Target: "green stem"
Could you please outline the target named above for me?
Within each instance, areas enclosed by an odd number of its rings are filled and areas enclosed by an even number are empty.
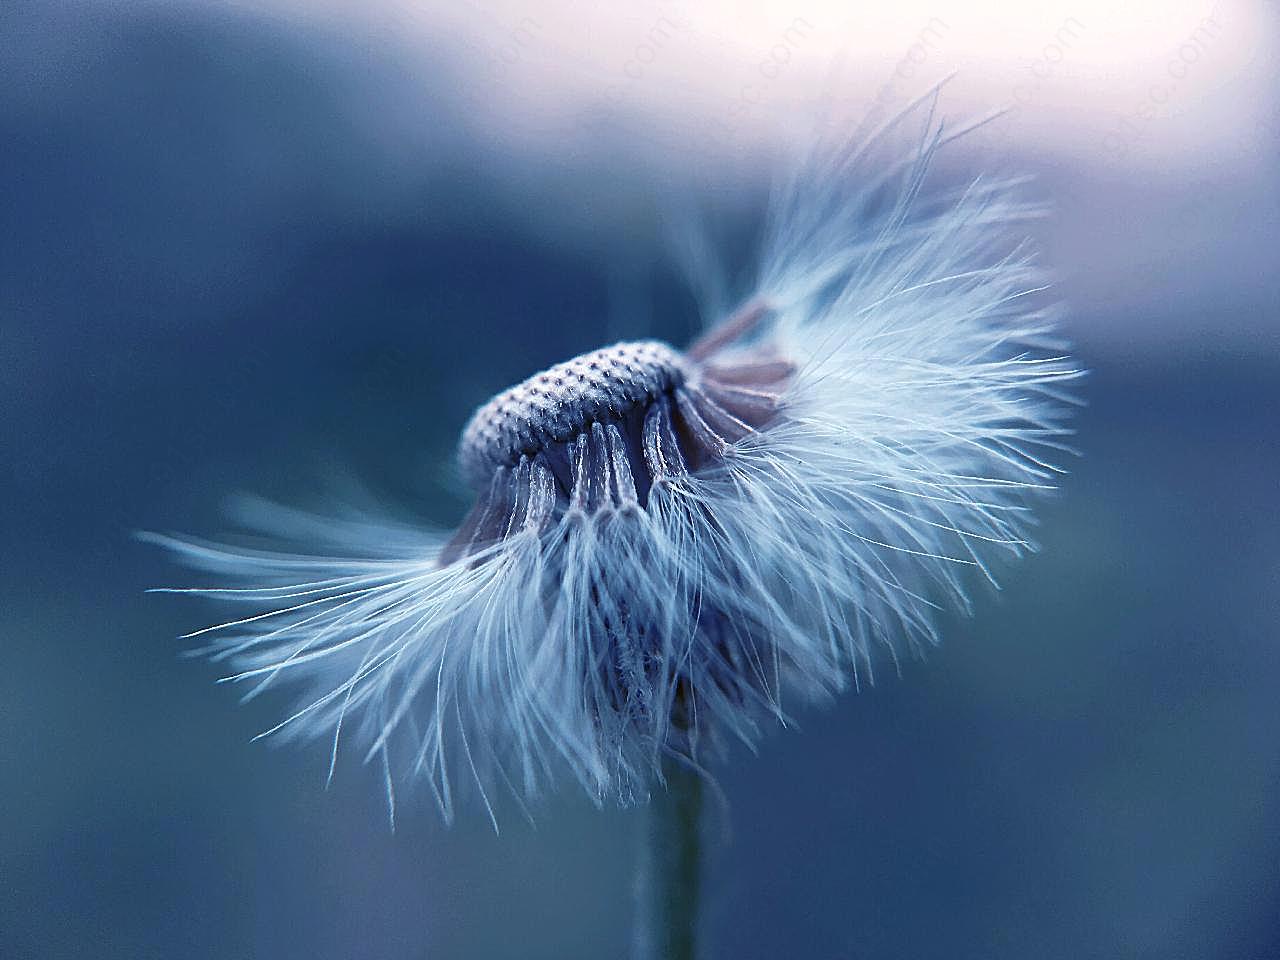
[[[700,814],[702,803],[702,777],[685,764],[673,759],[664,759],[662,767],[666,788],[656,784],[647,811],[647,821],[639,863],[639,909],[635,943],[635,960],[694,960],[698,900],[700,847]]]

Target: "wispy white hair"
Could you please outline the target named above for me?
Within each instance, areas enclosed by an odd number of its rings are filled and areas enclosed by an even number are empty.
[[[193,633],[255,693],[288,680],[306,692],[295,711],[265,733],[331,740],[333,765],[346,742],[383,767],[389,802],[399,781],[424,781],[449,819],[460,784],[474,788],[492,818],[495,791],[524,800],[565,770],[597,800],[643,798],[663,755],[698,766],[730,737],[753,744],[764,720],[784,720],[792,704],[825,698],[871,675],[878,662],[936,641],[931,614],[940,605],[965,607],[966,571],[989,575],[989,558],[1026,551],[1027,501],[1052,486],[1068,400],[1061,389],[1077,372],[1053,347],[1050,313],[1037,296],[1044,284],[1011,227],[1030,213],[1011,182],[975,180],[956,192],[927,193],[925,175],[945,138],[929,103],[851,141],[824,137],[772,202],[756,286],[740,308],[683,353],[657,342],[621,344],[573,359],[506,391],[477,411],[462,438],[460,466],[477,491],[476,509],[452,536],[370,520],[322,520],[271,506],[258,509],[255,525],[299,546],[299,552],[258,552],[166,537],[157,539],[226,585],[189,591],[245,605],[247,615]],[[893,127],[927,113],[923,138],[904,155],[883,156]]]

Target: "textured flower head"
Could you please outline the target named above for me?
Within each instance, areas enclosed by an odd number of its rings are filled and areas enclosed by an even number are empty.
[[[1051,350],[1049,315],[1029,297],[1042,287],[1031,262],[1006,232],[1029,209],[1010,198],[1012,184],[977,181],[959,192],[923,199],[922,182],[943,134],[930,126],[922,145],[904,157],[876,158],[885,130],[855,142],[820,145],[774,200],[756,284],[740,308],[684,351],[656,341],[622,343],[563,362],[500,394],[476,411],[462,435],[458,460],[477,502],[452,536],[360,521],[319,521],[271,507],[259,519],[305,546],[304,552],[260,553],[165,538],[187,561],[244,584],[196,591],[252,604],[251,615],[199,632],[255,691],[289,680],[310,689],[297,710],[269,733],[331,737],[334,761],[347,739],[384,766],[389,799],[396,781],[422,780],[450,817],[459,783],[472,784],[491,814],[495,789],[523,799],[566,770],[597,800],[642,798],[663,755],[696,764],[730,738],[754,743],[764,722],[869,677],[876,662],[935,640],[930,614],[937,605],[964,605],[964,571],[1026,549],[1027,499],[1051,484],[1066,403],[1059,388],[1077,372]]]

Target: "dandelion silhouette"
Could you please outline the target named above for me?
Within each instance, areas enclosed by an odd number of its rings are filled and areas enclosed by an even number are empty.
[[[183,560],[242,584],[190,591],[248,603],[252,614],[193,634],[213,640],[204,652],[229,661],[253,693],[290,679],[312,690],[296,711],[266,733],[331,738],[333,763],[348,738],[383,768],[389,803],[400,782],[422,780],[451,819],[459,783],[471,784],[493,821],[497,791],[525,800],[566,771],[597,801],[645,799],[653,782],[698,771],[731,740],[756,743],[766,722],[870,678],[876,665],[936,641],[931,615],[937,606],[965,607],[965,571],[988,573],[991,557],[1027,551],[1028,500],[1052,486],[1068,400],[1061,388],[1078,373],[1054,347],[1051,310],[1035,302],[1042,283],[1027,251],[1007,238],[1007,225],[1033,214],[1009,181],[980,181],[927,198],[921,184],[936,151],[950,138],[933,119],[934,92],[881,129],[832,143],[822,139],[772,203],[757,283],[742,307],[683,352],[657,341],[622,343],[559,364],[500,394],[476,412],[462,434],[458,462],[478,499],[460,529],[450,536],[360,521],[316,521],[273,507],[260,511],[264,525],[306,544],[304,553],[258,552],[161,537]],[[676,826],[696,811],[696,787],[684,778],[682,807],[658,827],[659,860],[690,837]],[[923,114],[924,138],[905,155],[881,156],[893,129]],[[667,922],[692,888],[675,882],[665,890]]]

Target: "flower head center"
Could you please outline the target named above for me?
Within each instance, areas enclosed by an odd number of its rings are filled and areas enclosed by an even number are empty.
[[[532,455],[554,444],[563,444],[590,431],[592,423],[616,421],[684,383],[689,369],[688,361],[670,346],[656,340],[621,343],[584,354],[556,365],[500,393],[474,413],[463,432],[458,454],[463,473],[475,484],[484,484],[496,468],[515,465],[523,455]]]

